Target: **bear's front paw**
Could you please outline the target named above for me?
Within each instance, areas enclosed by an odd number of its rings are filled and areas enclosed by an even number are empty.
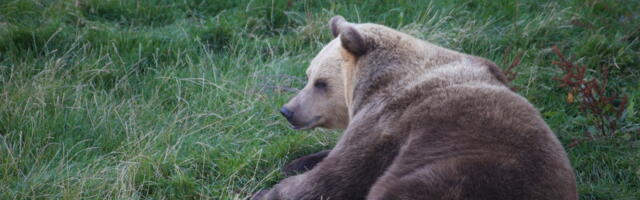
[[[285,176],[289,176],[293,175],[310,170],[320,162],[329,154],[330,150],[324,150],[319,152],[305,156],[299,158],[285,165],[282,169],[282,171]]]

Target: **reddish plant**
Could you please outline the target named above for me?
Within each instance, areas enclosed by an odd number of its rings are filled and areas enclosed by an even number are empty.
[[[509,84],[512,85],[511,82],[517,78],[518,72],[514,71],[514,68],[518,66],[521,62],[522,55],[525,53],[521,51],[519,51],[516,56],[511,62],[508,67],[504,70],[504,74]],[[504,50],[503,55],[503,63],[506,65],[508,61],[507,60],[508,54],[512,51],[511,47],[509,47]],[[512,91],[516,91],[519,89],[515,86],[511,86]]]
[[[572,103],[576,100],[579,104],[580,110],[588,116],[594,123],[601,136],[616,136],[618,122],[621,118],[627,103],[627,94],[620,96],[607,90],[608,76],[609,74],[608,67],[602,65],[601,72],[602,76],[600,79],[592,78],[587,80],[586,73],[586,65],[579,66],[568,60],[560,51],[557,46],[553,46],[552,50],[560,59],[560,61],[554,61],[553,64],[559,66],[563,72],[564,76],[554,79],[561,82],[560,87],[568,88],[569,92],[567,96],[568,103]],[[586,134],[589,139],[595,138],[593,134],[587,131]],[[573,145],[578,144],[575,140]]]

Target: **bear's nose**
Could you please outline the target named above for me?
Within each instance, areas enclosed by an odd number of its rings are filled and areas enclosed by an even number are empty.
[[[294,112],[291,111],[285,107],[282,107],[280,110],[281,114],[288,119],[291,119],[293,116]]]

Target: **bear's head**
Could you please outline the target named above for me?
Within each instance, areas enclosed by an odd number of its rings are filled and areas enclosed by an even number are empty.
[[[347,67],[354,65],[358,57],[366,52],[368,47],[363,36],[365,36],[355,29],[356,26],[377,29],[378,26],[370,24],[354,24],[347,22],[340,16],[335,16],[330,23],[330,27],[335,38],[322,49],[311,62],[306,72],[308,81],[304,88],[293,98],[281,108],[280,112],[293,126],[294,130],[311,129],[317,127],[332,129],[345,129],[349,122],[349,110],[347,105],[351,104],[352,100],[352,91],[344,89],[353,87],[352,83],[353,71],[354,67]]]
[[[344,129],[347,125],[349,120],[345,100],[344,85],[342,79],[341,65],[344,60],[340,53],[341,43],[340,39],[335,39],[326,45],[312,61],[306,71],[308,81],[304,88],[293,98],[281,108],[280,112],[292,124],[294,129],[311,129],[316,127],[320,127],[330,129]]]
[[[331,19],[329,24],[335,39],[325,46],[313,60],[307,70],[308,83],[297,95],[281,108],[281,112],[296,129],[310,129],[316,127],[322,127],[332,129],[345,129],[352,115],[363,105],[376,99],[394,98],[394,94],[410,89],[419,84],[431,81],[434,87],[440,84],[451,84],[463,82],[482,82],[505,86],[506,80],[500,69],[491,62],[485,59],[464,54],[440,47],[382,25],[365,23],[364,24],[350,23],[340,16],[336,16]]]

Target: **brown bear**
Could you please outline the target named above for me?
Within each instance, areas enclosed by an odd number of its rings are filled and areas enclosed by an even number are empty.
[[[510,90],[505,84],[503,75],[493,63],[484,59],[443,48],[377,24],[353,24],[336,15],[330,22],[332,32],[337,38],[329,44],[332,52],[339,52],[343,79],[346,105],[349,113],[349,123],[342,137],[328,155],[312,169],[302,174],[286,178],[270,190],[257,193],[253,199],[483,199],[577,199],[575,177],[563,147],[536,110],[527,100]]]

